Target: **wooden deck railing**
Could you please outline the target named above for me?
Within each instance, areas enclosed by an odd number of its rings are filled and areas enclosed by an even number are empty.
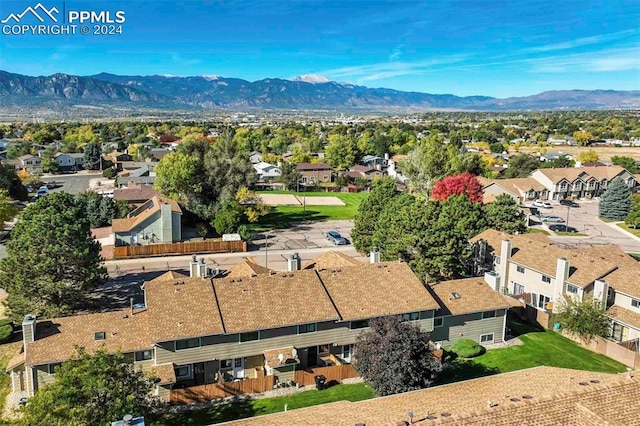
[[[238,381],[230,382],[208,384],[179,389],[175,389],[171,391],[170,399],[171,403],[180,404],[184,404],[222,398],[241,394],[262,393],[273,389],[275,384],[274,375],[251,379],[246,379]]]
[[[230,252],[247,252],[247,243],[243,241],[232,241],[206,240],[204,241],[176,243],[142,245],[136,246],[119,246],[113,248],[113,257],[116,259],[120,258],[143,257],[188,254]]]
[[[296,370],[294,376],[294,382],[303,385],[311,385],[315,384],[315,376],[320,375],[325,376],[327,382],[334,381],[332,380],[339,381],[349,378],[359,377],[359,375],[351,364],[344,364],[342,365],[338,365],[326,367],[322,367],[305,370]]]

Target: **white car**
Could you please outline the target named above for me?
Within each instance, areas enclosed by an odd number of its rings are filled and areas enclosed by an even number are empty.
[[[537,200],[533,202],[533,206],[535,207],[546,208],[552,208],[551,204],[548,202]]]

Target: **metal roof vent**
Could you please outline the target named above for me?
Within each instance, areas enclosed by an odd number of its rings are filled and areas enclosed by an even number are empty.
[[[456,292],[452,292],[451,294],[452,298],[458,300],[456,299],[461,299],[462,296],[458,293]]]

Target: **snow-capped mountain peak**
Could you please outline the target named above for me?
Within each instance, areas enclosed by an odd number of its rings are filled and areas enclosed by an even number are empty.
[[[327,83],[331,82],[331,80],[321,75],[315,74],[308,74],[304,75],[301,75],[296,77],[291,80],[296,81],[298,81],[310,83],[314,84],[321,83]]]

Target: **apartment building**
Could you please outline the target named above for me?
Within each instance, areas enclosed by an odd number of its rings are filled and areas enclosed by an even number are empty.
[[[171,271],[144,284],[144,303],[119,311],[42,320],[27,315],[23,324],[24,338],[23,351],[8,364],[14,391],[32,395],[39,388],[55,379],[55,367],[73,355],[77,345],[91,353],[104,345],[110,352],[122,351],[140,368],[153,371],[159,379],[154,393],[164,400],[168,400],[172,389],[217,382],[274,375],[281,382],[292,380],[296,369],[350,362],[357,335],[366,328],[371,318],[398,314],[433,334],[433,339],[445,344],[460,338],[470,338],[486,344],[503,341],[507,304],[504,297],[495,293],[478,279],[425,286],[413,273],[405,262],[377,262],[377,256],[372,256],[374,263],[363,263],[339,254],[326,254],[302,268],[299,258],[291,257],[288,272],[274,272],[246,264],[232,270],[225,277],[211,278],[206,264],[191,261],[189,277]]]
[[[494,230],[488,230],[471,239],[475,249],[474,273],[483,274],[486,282],[497,292],[511,295],[531,307],[544,312],[555,312],[566,295],[582,300],[593,298],[598,300],[607,308],[606,313],[611,320],[611,339],[621,343],[640,338],[640,263],[616,246],[612,245],[573,249],[561,248],[546,236],[539,234],[508,235]]]

